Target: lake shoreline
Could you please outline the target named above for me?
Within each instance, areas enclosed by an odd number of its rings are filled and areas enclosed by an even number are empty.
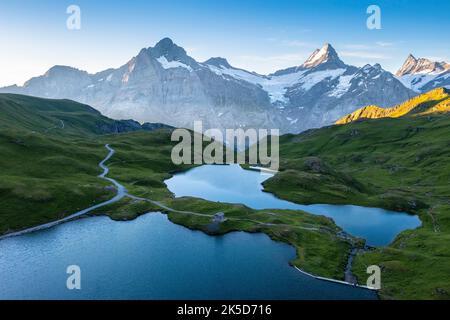
[[[125,283],[138,281],[138,287],[115,291],[114,299],[190,299],[248,299],[253,298],[278,300],[283,299],[376,299],[376,295],[364,289],[354,291],[351,287],[332,284],[324,284],[309,276],[302,276],[287,262],[295,257],[295,247],[272,239],[265,234],[252,235],[246,231],[229,232],[212,238],[200,230],[194,230],[172,222],[167,215],[160,212],[148,212],[135,220],[118,223],[105,216],[97,216],[92,219],[79,219],[67,224],[59,225],[57,231],[45,232],[0,244],[6,255],[11,258],[8,263],[0,264],[4,275],[14,270],[13,266],[22,261],[19,265],[26,265],[37,259],[38,263],[31,263],[37,268],[27,268],[24,279],[41,268],[48,271],[33,282],[39,286],[31,288],[22,299],[53,299],[57,296],[66,299],[82,299],[87,296],[102,299],[109,296],[109,286],[115,282],[118,289]],[[46,268],[53,261],[70,261],[79,265],[84,272],[83,291],[73,292],[55,286],[46,279],[53,277],[54,268]],[[135,273],[131,275],[120,267],[121,273],[114,272],[119,264],[112,264],[102,258],[105,254],[105,249],[108,257],[115,259],[125,252],[143,259]],[[237,276],[240,280],[227,284],[224,292],[211,291],[211,284],[220,285],[218,280],[227,274]],[[6,297],[17,298],[20,292],[15,286],[17,277],[7,280],[2,294]],[[207,282],[203,285],[202,277],[205,273],[197,268],[203,265],[203,260],[217,267],[204,269],[214,271],[210,274],[206,273]],[[192,244],[187,246],[185,254],[180,255],[175,248],[183,247],[187,239],[192,240]],[[92,260],[92,251],[102,251],[97,262]],[[85,245],[104,238],[104,243],[94,247]],[[36,246],[48,248],[41,254],[34,254],[40,250],[28,250]],[[65,280],[65,272],[57,274],[56,284]],[[116,275],[115,281],[110,283],[110,276],[100,276],[104,272]],[[124,245],[116,247],[110,247],[112,238]],[[165,276],[160,281],[161,267],[166,267],[165,273],[173,276]],[[48,285],[50,289],[41,295],[39,287]],[[170,281],[171,287],[164,286],[166,279],[173,279],[176,273],[175,281]],[[190,285],[188,279],[198,279],[198,285]],[[205,252],[205,256],[201,260],[195,252]],[[160,259],[157,252],[163,252],[166,258]],[[166,263],[178,258],[182,259],[177,263]],[[141,251],[129,249],[138,248],[145,244]],[[174,290],[174,284],[178,289],[178,283],[183,290]],[[141,271],[148,276],[143,281]],[[245,285],[241,284],[243,279],[249,280]],[[241,262],[245,264],[240,268],[236,268]],[[186,256],[192,263],[186,264]],[[249,255],[244,253],[248,250],[253,253]],[[66,250],[58,249],[62,244]],[[49,261],[47,255],[54,258]],[[228,267],[223,262],[231,263]],[[131,232],[135,237],[129,238]]]
[[[158,212],[165,213],[169,218],[172,223],[186,227],[192,230],[196,230],[201,231],[211,236],[221,236],[234,231],[239,232],[262,233],[266,234],[273,240],[282,242],[296,248],[296,244],[289,241],[283,241],[283,239],[273,237],[270,233],[264,232],[264,230],[259,230],[252,232],[246,230],[242,230],[238,228],[228,230],[222,233],[220,230],[213,232],[204,228],[199,228],[196,226],[178,222],[175,220],[170,218],[170,214],[179,211],[174,209],[164,206],[154,201],[147,199],[140,199],[143,200],[150,200],[153,204],[157,203],[160,208]],[[103,206],[102,202],[99,207],[85,209],[83,214],[75,216],[74,214],[60,220],[39,226],[30,228],[20,231],[0,236],[0,240],[14,236],[19,236],[31,232],[53,227],[62,223],[74,220],[75,219],[98,215],[100,214],[92,214],[91,211],[93,212]],[[298,270],[303,272],[308,275],[319,279],[344,283],[345,281],[333,279],[325,277],[316,276],[301,269],[293,263],[289,263]],[[116,202],[125,197],[134,198],[126,193],[119,199],[114,198],[108,201],[115,199]],[[108,172],[108,168],[105,165],[103,174],[99,176],[104,178]],[[102,164],[110,158],[114,152],[111,150],[109,155],[100,163]],[[114,179],[106,178],[115,184],[118,189],[117,185],[121,185],[117,183]],[[175,172],[178,173],[192,169],[191,167]],[[124,221],[132,220],[141,214],[131,219],[121,219]],[[115,220],[109,214],[104,214]],[[176,173],[170,173],[171,177]],[[298,212],[304,212],[300,210],[294,210]],[[267,192],[269,191],[263,189],[262,191]],[[137,201],[140,198],[135,197]],[[331,218],[327,217],[327,219],[333,220]],[[125,191],[127,190],[122,186]],[[251,170],[255,170],[253,167]]]

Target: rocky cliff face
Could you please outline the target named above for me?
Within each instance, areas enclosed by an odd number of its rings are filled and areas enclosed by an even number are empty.
[[[14,86],[0,89],[0,92],[12,92],[51,98],[67,98],[91,105],[106,115],[118,119],[135,119],[141,122],[159,122],[178,127],[192,127],[195,120],[202,120],[205,128],[279,128],[281,132],[299,132],[306,129],[330,124],[342,116],[364,105],[375,104],[383,107],[395,104],[412,97],[415,93],[406,87],[390,73],[382,69],[380,65],[368,66],[361,68],[347,65],[341,60],[332,46],[328,44],[317,50],[301,65],[276,72],[270,75],[262,75],[233,67],[223,58],[213,58],[201,63],[188,56],[185,50],[167,38],[160,41],[153,47],[143,49],[127,63],[118,69],[109,69],[93,75],[70,67],[58,66],[52,68],[44,75],[31,79],[22,87]]]

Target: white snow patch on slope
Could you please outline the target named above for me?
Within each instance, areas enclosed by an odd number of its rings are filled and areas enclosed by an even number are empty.
[[[291,123],[289,124],[294,124],[298,122],[298,118],[294,119],[290,118],[291,117],[286,117],[286,121],[287,120]]]
[[[284,96],[288,88],[299,82],[302,76],[307,70],[302,70],[297,72],[278,76],[272,76],[271,78],[265,79],[260,83],[264,90],[268,92],[272,102],[280,101],[281,102],[288,102],[288,99]]]
[[[329,70],[319,71],[308,74],[301,78],[300,81],[302,83],[302,87],[305,91],[309,90],[318,83],[328,78],[332,80],[342,75],[346,70],[347,69],[342,69]]]
[[[239,80],[242,80],[256,85],[260,85],[268,94],[272,103],[279,101],[282,102],[288,102],[288,99],[284,96],[287,90],[287,88],[297,83],[301,76],[305,72],[304,70],[294,73],[278,76],[267,77],[248,72],[240,69],[228,68],[223,66],[217,67],[212,65],[208,65],[208,68],[215,73],[219,75],[227,75]]]
[[[223,66],[217,67],[212,65],[208,65],[208,68],[212,71],[218,75],[228,75],[234,78],[252,83],[259,83],[263,77],[239,69],[229,68]]]
[[[211,65],[207,65],[210,70],[218,75],[224,76],[225,75],[260,86],[267,92],[272,103],[278,102],[287,103],[288,99],[285,95],[288,88],[298,83],[300,83],[303,89],[307,91],[308,90],[318,83],[328,78],[331,80],[342,75],[347,69],[340,69],[319,71],[303,75],[309,70],[302,70],[295,72],[278,76],[267,77],[248,72],[240,69],[228,68],[222,65],[219,67]],[[345,83],[343,83],[341,89],[344,90]],[[344,81],[348,81],[351,79],[344,79]]]
[[[156,59],[161,65],[164,69],[179,68],[179,67],[184,68],[190,71],[190,72],[193,71],[191,67],[178,61],[171,61],[169,62],[165,56],[162,56]]]
[[[409,88],[417,92],[421,92],[420,88],[436,78],[436,75],[428,74],[409,74],[396,78],[399,80],[408,88]]]
[[[447,70],[441,71],[434,71],[430,72],[430,70],[420,70],[422,71],[412,74],[407,74],[396,78],[400,81],[407,87],[417,92],[421,92],[421,88],[431,81],[438,79],[446,79],[450,74],[442,76],[443,73],[447,72]]]
[[[328,94],[328,96],[333,97],[339,98],[346,93],[349,89],[351,85],[351,79],[353,79],[354,75],[349,75],[345,76],[340,76],[339,78],[339,82],[336,86],[331,93]]]

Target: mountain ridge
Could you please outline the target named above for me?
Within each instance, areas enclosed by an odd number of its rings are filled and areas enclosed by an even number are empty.
[[[415,95],[414,91],[407,88],[389,72],[382,69],[379,65],[359,67],[347,65],[341,60],[333,47],[328,43],[313,52],[303,64],[267,75],[262,75],[231,66],[225,58],[212,58],[200,63],[187,54],[183,48],[177,45],[169,38],[164,38],[153,47],[144,48],[120,68],[106,70],[93,74],[67,66],[55,66],[41,76],[34,77],[21,86],[0,87],[0,92],[8,92],[48,98],[66,98],[90,105],[110,117],[117,119],[133,118],[140,122],[156,122],[178,127],[192,127],[194,121],[202,120],[205,128],[281,128],[282,133],[297,132],[330,124],[344,115],[368,103],[373,103],[384,107],[401,102]]]
[[[0,93],[0,124],[2,128],[7,128],[17,130],[25,130],[34,132],[47,133],[55,132],[59,135],[73,135],[112,134],[137,131],[150,131],[164,128],[169,129],[173,128],[166,125],[158,123],[147,123],[141,124],[131,119],[125,120],[115,120],[105,117],[97,110],[91,106],[66,99],[47,99],[16,94],[6,94]]]
[[[371,105],[363,107],[344,117],[338,120],[335,124],[347,124],[356,121],[366,119],[394,118],[403,117],[409,115],[424,115],[433,113],[450,112],[450,90],[443,88],[436,88],[426,93],[422,94],[402,103],[389,108],[381,108],[375,105]]]

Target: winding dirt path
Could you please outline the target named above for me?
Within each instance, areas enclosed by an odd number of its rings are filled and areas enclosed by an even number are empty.
[[[435,215],[434,216],[433,211],[434,207],[430,207],[427,213],[431,218],[433,226],[434,232],[439,234],[440,230],[438,223],[437,223]]]
[[[110,151],[107,156],[99,163],[99,167],[103,169],[103,173],[99,175],[99,178],[112,182],[116,186],[117,190],[117,194],[111,199],[82,210],[60,219],[40,225],[15,232],[10,233],[0,236],[0,240],[11,237],[18,236],[28,233],[34,232],[40,230],[47,229],[65,222],[75,219],[101,207],[114,203],[120,200],[126,196],[127,192],[126,188],[115,180],[111,178],[105,177],[109,172],[109,168],[105,164],[106,160],[107,161],[114,155],[115,151],[108,144],[104,146]]]

